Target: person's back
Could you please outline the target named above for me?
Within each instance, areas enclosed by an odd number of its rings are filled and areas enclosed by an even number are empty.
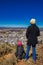
[[[32,25],[28,27],[26,34],[27,40],[28,38],[29,43],[27,43],[27,44],[35,46],[38,42],[37,37],[38,36],[40,35],[39,28],[35,25],[37,24],[30,24]]]
[[[23,53],[25,53],[24,50],[23,46],[18,46],[17,49],[18,50],[17,54],[19,59],[22,59],[23,57]]]
[[[16,52],[16,56],[19,60],[20,59],[24,58],[25,52],[21,41],[19,41],[17,47]]]
[[[29,59],[28,58],[29,52],[32,45],[32,57],[35,63],[36,61],[36,45],[38,42],[37,36],[41,35],[40,34],[40,31],[38,27],[36,25],[36,20],[35,19],[31,19],[30,21],[31,25],[27,28],[26,34],[27,42],[27,47],[26,51],[25,60]]]

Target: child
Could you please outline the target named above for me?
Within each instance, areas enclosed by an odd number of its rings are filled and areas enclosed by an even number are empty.
[[[17,46],[16,53],[15,54],[18,60],[19,58],[21,60],[23,57],[24,59],[25,53],[25,52],[21,41],[18,41]]]

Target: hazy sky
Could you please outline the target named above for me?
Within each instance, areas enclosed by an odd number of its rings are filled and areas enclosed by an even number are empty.
[[[11,26],[9,27],[13,26],[11,27],[15,26],[14,27],[20,26],[18,27],[26,27],[31,24],[29,22],[31,18],[35,18],[36,20],[36,22],[39,27],[42,26],[43,26],[43,0],[0,0],[0,26]]]

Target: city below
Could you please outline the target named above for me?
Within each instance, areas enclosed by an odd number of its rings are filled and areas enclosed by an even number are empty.
[[[20,27],[16,28],[18,27],[0,27],[0,43],[5,43],[16,44],[18,40],[21,40],[23,44],[26,44],[27,41],[26,36],[26,29],[28,28],[22,28],[24,27],[18,28]],[[43,41],[43,28],[40,28],[40,36],[38,38],[39,41]]]

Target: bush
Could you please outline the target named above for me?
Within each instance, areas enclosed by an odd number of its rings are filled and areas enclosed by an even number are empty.
[[[5,44],[0,44],[0,56],[4,55],[11,52],[13,50],[9,45]]]

